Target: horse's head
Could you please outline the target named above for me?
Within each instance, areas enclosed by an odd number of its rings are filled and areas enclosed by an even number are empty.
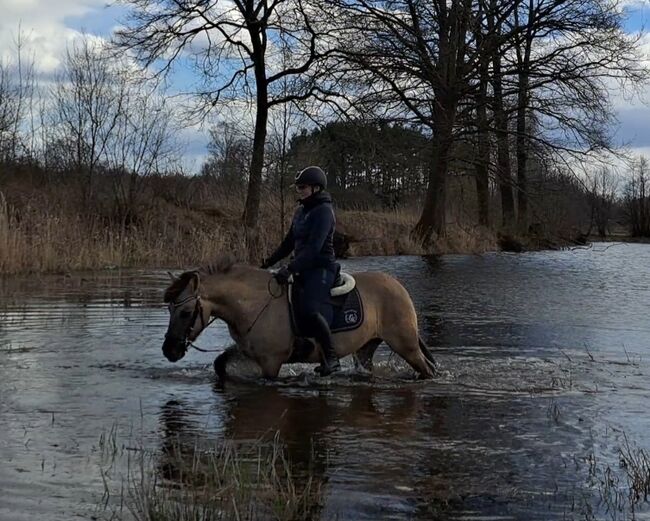
[[[179,361],[186,353],[190,343],[194,341],[207,325],[210,314],[209,310],[205,309],[201,300],[199,271],[184,272],[180,277],[172,277],[172,283],[165,292],[163,300],[169,304],[170,321],[162,348],[164,356],[171,362]]]

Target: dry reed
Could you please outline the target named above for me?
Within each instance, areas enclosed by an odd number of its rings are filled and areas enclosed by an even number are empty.
[[[25,185],[18,177],[7,186],[5,196],[0,191],[0,274],[12,274],[24,272],[67,272],[71,270],[140,267],[187,267],[208,262],[220,253],[228,252],[243,260],[256,263],[278,245],[289,224],[294,208],[292,198],[288,196],[282,223],[278,194],[266,193],[260,211],[260,230],[247,236],[241,218],[243,207],[242,194],[221,193],[214,188],[184,179],[159,178],[151,180],[133,217],[127,221],[118,217],[108,195],[100,196],[89,209],[80,201],[78,186],[71,180],[66,184],[32,182]],[[434,248],[428,250],[411,238],[410,233],[418,218],[418,208],[400,208],[393,210],[337,210],[338,230],[347,235],[350,241],[348,254],[352,256],[417,254],[455,252],[480,252],[497,248],[493,235],[483,230],[452,225],[447,238],[436,241]],[[186,192],[190,194],[184,198],[179,195]],[[191,189],[183,186],[189,182]]]
[[[288,458],[286,451],[277,433],[269,442],[258,440],[244,443],[222,440],[208,447],[176,440],[166,442],[161,450],[151,451],[130,448],[127,456],[126,473],[117,484],[112,476],[118,466],[116,462],[126,456],[116,440],[116,429],[112,430],[100,440],[102,461],[101,468],[105,491],[98,513],[113,519],[133,518],[137,521],[208,521],[227,520],[250,521],[274,519],[280,521],[311,519],[321,506],[322,498],[321,484],[309,468],[298,471]],[[112,494],[113,489],[119,490],[118,494]]]

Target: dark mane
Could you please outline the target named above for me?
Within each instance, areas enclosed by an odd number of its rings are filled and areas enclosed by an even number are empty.
[[[188,271],[183,273],[165,290],[164,297],[164,302],[171,302],[175,300],[197,274],[202,275],[212,275],[221,273],[224,274],[229,272],[237,260],[232,255],[226,254],[220,256],[212,262],[204,266],[197,270]]]
[[[225,254],[220,256],[212,262],[204,266],[200,270],[204,274],[211,275],[219,273],[228,273],[233,266],[236,262],[236,260],[231,254]]]

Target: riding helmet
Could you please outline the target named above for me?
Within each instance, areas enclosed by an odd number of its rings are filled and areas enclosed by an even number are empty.
[[[327,178],[325,173],[319,166],[309,166],[300,171],[295,178],[294,184],[315,185],[321,186],[324,191],[327,187]]]

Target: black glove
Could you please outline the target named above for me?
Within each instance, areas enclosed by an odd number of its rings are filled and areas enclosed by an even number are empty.
[[[282,267],[280,270],[273,275],[275,279],[279,285],[284,285],[288,284],[289,280],[289,279],[292,275],[292,272],[286,267]]]
[[[262,269],[266,269],[270,268],[273,264],[269,262],[269,259],[267,258],[263,258],[262,261],[262,263],[260,267]]]

